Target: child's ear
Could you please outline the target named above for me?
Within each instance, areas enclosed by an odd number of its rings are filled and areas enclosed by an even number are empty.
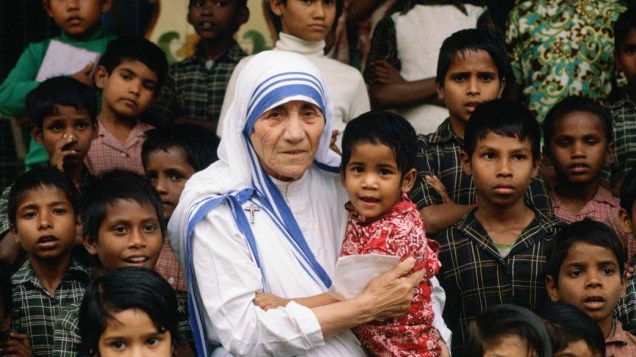
[[[531,177],[534,178],[537,176],[539,171],[541,159],[539,156],[538,158],[534,159],[533,160],[533,166],[532,173]]]
[[[343,166],[339,166],[339,173],[341,184],[344,188],[345,186],[345,179],[346,181],[345,172],[345,168]]]
[[[550,300],[554,303],[558,302],[560,300],[559,298],[558,287],[551,275],[547,275],[546,278],[546,286]]]
[[[112,0],[101,0],[101,13],[104,14],[110,12],[110,11],[112,8]]]
[[[443,85],[436,80],[435,83],[436,88],[437,96],[440,101],[444,101],[445,93]]]
[[[628,213],[624,208],[620,208],[618,215],[619,223],[621,228],[626,234],[631,235],[633,234],[632,224],[630,215]]]
[[[20,241],[18,233],[17,228],[16,226],[12,224],[10,227],[10,230],[11,234],[15,240],[17,244],[20,244]]]
[[[53,17],[52,10],[51,12],[50,0],[43,0],[42,3],[43,8],[49,17]]]
[[[91,141],[97,138],[99,129],[99,122],[100,121],[96,120],[92,123],[93,129],[93,133]]]
[[[43,134],[41,129],[37,127],[33,122],[31,125],[31,133],[34,138],[36,141],[37,142],[41,144],[43,143]]]
[[[237,29],[248,21],[250,17],[250,13],[248,7],[246,6],[238,10],[236,17],[236,23]]]
[[[109,74],[105,67],[103,66],[97,66],[94,73],[94,78],[95,84],[98,89],[102,90],[104,89],[106,85],[108,80]]]
[[[506,78],[505,76],[501,79],[500,83],[500,87],[497,98],[501,98],[505,89],[506,85]]]
[[[273,13],[280,17],[282,15],[283,11],[283,9],[285,5],[282,0],[269,0],[270,6],[271,9]]]
[[[415,180],[417,176],[417,171],[413,168],[403,175],[402,179],[401,188],[402,193],[408,193],[412,188],[414,184]]]
[[[86,234],[82,236],[83,244],[87,252],[91,255],[97,255],[97,253],[96,242],[91,242],[88,234]]]
[[[613,163],[614,161],[615,142],[614,141],[607,143],[607,150],[605,159],[605,163],[608,164],[608,165]]]
[[[466,175],[471,176],[472,174],[472,167],[471,163],[470,158],[467,153],[463,150],[461,152],[461,162],[462,168]]]

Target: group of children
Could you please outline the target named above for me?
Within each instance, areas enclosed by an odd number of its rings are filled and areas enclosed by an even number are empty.
[[[437,94],[449,111],[449,117],[431,134],[417,136],[411,125],[398,115],[373,110],[347,123],[342,140],[341,180],[350,197],[350,216],[341,256],[374,253],[417,258],[415,269],[423,275],[406,316],[360,326],[354,330],[367,350],[376,355],[447,355],[449,347],[455,356],[482,356],[489,351],[512,355],[542,356],[583,350],[591,355],[634,356],[636,345],[636,297],[636,278],[625,276],[634,269],[636,218],[636,172],[621,166],[630,150],[630,119],[618,107],[609,111],[587,98],[570,96],[551,107],[541,127],[530,110],[516,102],[500,98],[506,85],[506,55],[500,44],[480,30],[462,30],[446,38],[440,50],[435,81]],[[148,355],[193,355],[186,298],[186,282],[166,239],[166,226],[188,178],[216,160],[217,136],[195,124],[178,124],[155,128],[140,121],[157,97],[171,116],[201,120],[218,117],[221,101],[203,110],[194,102],[173,106],[179,84],[217,67],[225,71],[223,90],[235,64],[244,56],[233,41],[218,41],[219,37],[229,39],[249,15],[244,1],[228,1],[232,21],[217,29],[211,20],[222,2],[190,1],[189,19],[203,40],[189,67],[171,67],[169,76],[165,56],[156,46],[143,39],[111,38],[99,25],[99,13],[111,7],[108,0],[80,2],[44,0],[45,8],[63,30],[62,40],[86,48],[99,42],[103,52],[91,77],[84,71],[69,77],[55,77],[39,83],[13,73],[0,88],[6,91],[13,81],[31,81],[19,99],[31,121],[33,138],[46,150],[46,167],[34,167],[4,191],[0,209],[8,213],[0,222],[1,249],[18,263],[11,279],[0,278],[0,354],[74,356],[83,353],[97,355],[145,349]],[[626,102],[635,101],[636,69],[634,57],[636,28],[629,12],[617,19],[616,55],[629,83]],[[254,302],[265,310],[289,303],[289,298],[308,306],[325,305],[334,299],[329,293],[314,297],[282,297],[258,293]],[[284,33],[282,45],[299,42],[303,37],[294,26],[291,3],[273,0]],[[447,296],[442,318],[453,333],[451,341],[434,325],[432,280],[438,279]],[[541,166],[555,170],[554,186],[547,187],[541,177]],[[26,51],[37,70],[46,49]],[[100,100],[87,84],[93,85],[101,91]],[[21,249],[28,259],[18,259]],[[611,195],[620,189],[620,199]]]

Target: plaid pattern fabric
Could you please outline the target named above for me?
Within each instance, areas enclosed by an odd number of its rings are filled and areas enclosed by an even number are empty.
[[[621,322],[624,329],[629,331],[631,333],[636,335],[636,275],[632,274],[632,275],[626,284],[626,297],[620,300],[614,312],[615,318]],[[633,263],[631,267],[635,267]]]
[[[159,273],[175,290],[180,291],[187,292],[187,287],[184,275],[179,264],[169,244],[167,237],[164,241],[160,255],[155,266],[155,271]]]
[[[87,269],[73,259],[66,273],[56,290],[54,295],[50,294],[40,283],[28,259],[12,277],[13,291],[13,302],[14,306],[11,330],[20,333],[25,333],[29,336],[35,356],[51,356],[53,340],[55,319],[65,307],[73,303],[80,302],[83,296],[85,286],[91,281]]]
[[[8,203],[9,193],[12,185],[8,185],[2,192],[0,199],[0,238],[4,236],[10,229],[10,223],[8,215]]]
[[[439,260],[443,266],[437,276],[446,293],[446,303],[443,315],[444,320],[453,333],[452,354],[456,356],[462,356],[468,336],[468,325],[480,312],[491,306],[504,303],[514,304],[534,310],[549,302],[545,285],[546,267],[545,249],[558,229],[555,222],[535,208],[535,218],[522,232],[507,257],[501,257],[494,243],[484,228],[475,217],[475,208],[466,214],[457,224],[439,234],[436,239],[440,244]]]
[[[79,334],[79,309],[82,301],[79,301],[70,305],[62,311],[55,320],[55,328],[53,336],[53,340],[52,357],[75,357],[79,355],[81,344],[81,338]]]
[[[152,106],[145,115],[158,120],[163,123],[171,123],[177,118],[183,118],[196,119],[214,122],[218,122],[228,82],[236,65],[246,54],[235,41],[232,46],[221,57],[214,61],[211,68],[206,68],[206,60],[202,59],[201,51],[199,49],[193,56],[171,65],[159,96]]]
[[[97,138],[92,142],[88,153],[85,159],[85,163],[90,173],[96,175],[116,168],[131,170],[141,175],[144,175],[144,170],[141,158],[141,150],[143,142],[145,139],[145,131],[153,128],[153,126],[138,121],[130,133],[126,141],[123,145],[100,123]]]
[[[606,348],[606,357],[632,357],[636,356],[636,337],[623,329],[620,321],[615,321],[616,325],[613,334],[605,340]]]
[[[613,163],[610,165],[609,172],[605,172],[605,177],[609,179],[610,181],[624,176],[631,170],[636,168],[636,104],[627,97],[614,104],[609,108],[614,119],[614,127],[615,155]]]
[[[636,253],[636,242],[632,236],[625,233],[621,227],[619,222],[618,213],[620,209],[620,201],[604,188],[599,186],[597,193],[578,213],[572,213],[560,200],[554,191],[550,191],[550,198],[555,216],[566,223],[573,223],[588,218],[609,225],[617,234],[621,239],[626,249],[627,259]]]
[[[371,65],[374,61],[381,60],[385,60],[399,71],[401,68],[401,63],[398,56],[397,49],[397,41],[395,25],[390,16],[386,16],[385,18],[378,22],[374,30],[369,53],[364,71],[364,79],[366,83],[370,84],[370,71],[372,67]]]
[[[418,135],[418,151],[416,159],[416,166],[418,177],[410,195],[420,211],[424,207],[443,203],[441,196],[425,181],[424,176],[437,176],[445,186],[448,194],[455,204],[470,205],[476,204],[476,193],[472,178],[464,173],[461,166],[461,152],[463,148],[463,139],[456,135],[450,128],[450,122],[447,118],[438,128],[436,132],[424,135]],[[535,207],[551,218],[552,212],[546,188],[542,178],[538,176],[530,181],[525,201],[528,206]]]

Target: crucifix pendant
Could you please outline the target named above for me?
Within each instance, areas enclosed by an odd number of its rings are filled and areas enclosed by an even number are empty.
[[[245,211],[249,211],[250,219],[250,223],[253,224],[255,223],[254,217],[255,217],[254,213],[260,211],[259,207],[255,206],[251,201],[249,204],[249,205],[244,208]]]

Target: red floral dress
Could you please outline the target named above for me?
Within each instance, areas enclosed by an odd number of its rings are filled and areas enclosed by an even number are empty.
[[[419,259],[413,271],[424,269],[426,273],[415,290],[412,304],[404,316],[380,322],[373,322],[352,329],[363,344],[373,355],[384,356],[438,356],[441,351],[438,346],[440,334],[433,326],[434,313],[432,309],[430,280],[437,272],[441,266],[437,256],[439,246],[437,242],[426,239],[422,219],[415,205],[406,198],[380,217],[368,220],[359,215],[351,203],[347,203],[346,207],[350,214],[342,250],[341,256],[368,254],[379,254],[397,256],[402,260],[412,254]]]

